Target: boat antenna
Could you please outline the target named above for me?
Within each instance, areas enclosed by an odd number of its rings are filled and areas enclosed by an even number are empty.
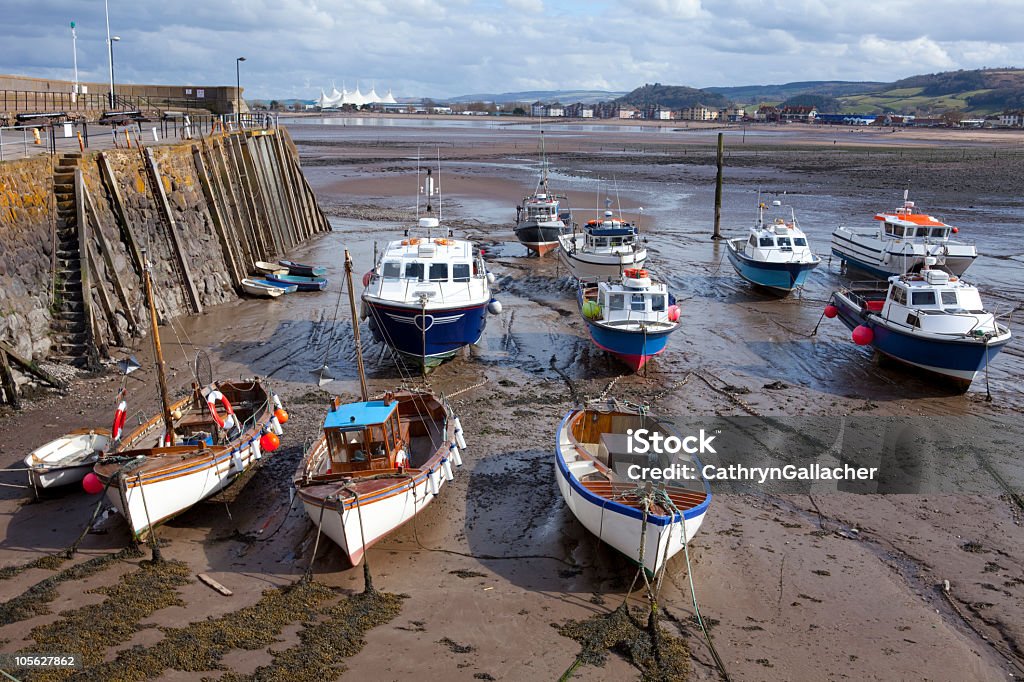
[[[544,135],[543,124],[541,124],[540,131],[540,136],[542,160],[542,175],[541,184],[545,194],[549,194],[548,181],[548,164],[546,156],[546,148]]]
[[[353,328],[358,373],[359,377],[362,399],[365,403],[369,400],[369,396],[367,388],[363,359],[359,325],[355,302],[352,273],[353,265],[349,251],[345,248],[345,260],[344,262]]]
[[[154,355],[163,410],[163,417],[165,425],[165,444],[169,446],[175,445],[175,439],[165,367],[158,327],[157,316],[153,293],[150,262],[146,259],[146,249],[142,248],[141,253],[143,264],[143,273],[146,299],[150,314],[151,330],[154,349]]]
[[[416,218],[419,219],[420,203],[420,198],[419,196],[422,191],[422,187],[420,183],[420,170],[421,162],[420,149],[418,146],[417,151],[416,180],[417,185],[416,204]],[[408,231],[406,231],[406,236],[408,236]]]
[[[437,190],[438,218],[439,222],[443,219],[442,212],[441,195],[439,187],[440,175],[441,171],[440,150],[438,146],[437,151],[437,178],[438,185]]]

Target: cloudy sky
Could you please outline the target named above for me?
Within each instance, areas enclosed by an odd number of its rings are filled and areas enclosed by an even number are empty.
[[[323,88],[374,84],[381,95],[390,87],[396,96],[442,97],[482,92],[563,89],[627,90],[652,82],[699,87],[829,79],[886,81],[920,73],[991,66],[1024,66],[1024,12],[1018,0],[757,0],[164,0],[109,0],[111,33],[122,38],[115,46],[115,74],[119,82],[210,85],[235,83],[235,57],[246,55],[241,77],[249,98],[314,98]],[[77,22],[80,79],[104,81],[107,75],[103,0],[4,0],[0,20],[0,72],[71,79],[72,52],[69,21]]]

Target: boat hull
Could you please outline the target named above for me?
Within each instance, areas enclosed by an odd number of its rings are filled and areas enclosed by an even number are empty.
[[[364,298],[372,332],[376,340],[384,343],[406,359],[428,368],[435,367],[453,356],[463,347],[477,343],[484,332],[487,314],[487,302],[463,307],[426,309],[405,307],[385,304]]]
[[[526,221],[516,226],[515,235],[527,248],[542,255],[555,249],[559,244],[559,237],[565,226],[561,223],[539,223],[535,221]]]
[[[109,431],[97,429],[80,429],[48,443],[32,452],[24,458],[24,464],[28,471],[29,482],[35,489],[45,489],[80,483],[86,474],[91,471],[101,451],[110,445]]]
[[[811,271],[819,265],[820,259],[810,262],[778,263],[752,260],[739,252],[731,239],[728,245],[728,258],[739,276],[750,283],[785,295],[798,288],[803,287]]]
[[[961,277],[975,260],[977,255],[973,248],[958,244],[947,246],[940,244],[910,244],[903,248],[913,248],[913,252],[901,253],[887,251],[882,240],[860,237],[855,233],[842,228],[832,234],[832,253],[848,266],[877,278],[886,280],[890,277],[920,270],[923,266],[925,257],[934,255],[944,270],[955,276]]]
[[[640,565],[639,540],[644,530],[644,515],[640,510],[597,495],[586,489],[573,474],[567,462],[566,453],[571,453],[573,446],[569,432],[568,422],[575,412],[571,412],[563,418],[558,429],[555,456],[555,476],[559,490],[567,507],[587,530],[634,562]],[[695,536],[703,522],[711,498],[710,493],[700,505],[670,517],[653,514],[648,515],[642,564],[649,573],[656,574],[661,567],[684,548],[684,536],[686,544]]]
[[[572,274],[579,279],[590,281],[609,281],[618,280],[625,269],[643,267],[647,256],[646,248],[623,252],[616,254],[605,254],[585,252],[581,249],[572,247],[574,243],[572,235],[564,235],[560,240],[559,255],[562,261],[569,269]]]
[[[938,376],[965,391],[976,377],[1001,350],[1008,340],[994,341],[987,344],[979,340],[965,339],[938,339],[900,330],[889,325],[876,315],[870,314],[864,315],[856,304],[841,295],[835,295],[832,300],[837,309],[839,319],[851,330],[860,325],[868,326],[873,333],[872,347],[881,354],[904,364]]]
[[[321,277],[303,277],[291,275],[282,275],[268,274],[266,277],[269,281],[283,284],[296,286],[298,291],[303,292],[308,292],[321,291],[325,289],[328,283],[328,279]]]
[[[34,488],[45,489],[80,483],[83,479],[92,469],[94,462],[70,467],[46,469],[33,469],[29,471],[30,483]]]
[[[670,330],[655,332],[625,331],[604,326],[584,318],[591,339],[596,346],[609,353],[628,366],[635,372],[639,371],[654,357],[662,353],[666,348],[669,336],[677,327]]]

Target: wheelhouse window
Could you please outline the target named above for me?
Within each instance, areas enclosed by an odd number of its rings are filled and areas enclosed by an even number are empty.
[[[610,310],[624,310],[624,296],[621,294],[611,294],[608,298],[609,303],[608,303]]]
[[[948,236],[948,232],[946,228],[937,227],[933,227],[931,230],[931,237],[936,238],[945,238]]]
[[[412,279],[422,281],[424,277],[424,264],[419,262],[411,262],[406,263],[405,272],[405,279]]]
[[[382,276],[387,279],[397,279],[401,277],[401,266],[400,262],[390,261],[384,263],[382,269]]]
[[[661,312],[665,310],[666,297],[662,295],[653,295],[650,297],[651,301],[651,307],[652,311],[657,312]]]
[[[631,294],[631,311],[636,312],[646,312],[646,306],[645,295],[641,293]]]
[[[936,305],[936,296],[934,291],[919,291],[915,292],[912,292],[912,306],[932,306]]]
[[[902,287],[894,286],[892,292],[891,297],[893,302],[902,305],[906,305],[906,291]]]
[[[889,222],[885,222],[884,225],[884,230],[885,234],[890,235],[894,234],[894,228],[893,224]]]
[[[429,267],[429,279],[433,282],[446,282],[448,279],[448,263],[431,263]]]
[[[904,237],[904,230],[903,226],[897,225],[893,225],[893,229],[892,234],[897,237]]]
[[[955,307],[958,303],[956,291],[941,291],[941,301],[943,306]]]
[[[761,237],[759,240],[760,247],[772,247],[776,244],[774,238],[768,237]]]
[[[453,275],[453,281],[458,282],[466,282],[470,281],[470,265],[468,264],[457,263],[452,265]]]
[[[750,246],[756,247],[757,245],[757,238],[753,235],[751,235],[748,242]]]
[[[807,246],[807,242],[806,238],[800,237],[794,237],[793,242],[795,246],[805,247]]]
[[[791,248],[791,241],[789,237],[778,237],[777,242],[780,247]]]

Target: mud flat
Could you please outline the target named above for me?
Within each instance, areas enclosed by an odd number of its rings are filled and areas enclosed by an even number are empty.
[[[334,231],[296,249],[294,259],[326,264],[331,289],[282,301],[240,301],[217,307],[217,315],[181,320],[180,339],[166,338],[175,387],[185,387],[196,348],[210,353],[217,376],[263,374],[283,396],[291,416],[282,448],[247,481],[162,527],[163,556],[188,566],[166,589],[166,599],[102,653],[111,670],[129,660],[160,660],[165,679],[195,679],[199,665],[160,653],[191,622],[234,623],[233,613],[269,602],[265,592],[299,581],[313,557],[314,531],[299,509],[289,509],[288,481],[305,443],[315,434],[331,394],[352,400],[358,390],[346,300],[339,300],[343,248],[350,248],[359,268],[369,267],[375,244],[402,235],[402,220],[415,212],[415,157],[441,155],[442,211],[489,250],[506,312],[491,321],[480,345],[431,374],[430,385],[451,394],[469,435],[465,464],[438,503],[368,552],[376,588],[406,598],[391,602],[351,636],[362,643],[317,673],[345,668],[344,679],[558,679],[582,651],[571,625],[628,605],[646,606],[640,592],[626,599],[635,570],[567,514],[553,481],[552,451],[555,426],[577,399],[607,395],[649,404],[657,412],[682,417],[728,415],[873,420],[953,418],[966,435],[984,445],[948,463],[959,492],[871,495],[825,489],[799,495],[755,486],[719,488],[689,557],[671,562],[661,597],[665,631],[688,645],[692,679],[718,679],[710,651],[694,620],[688,570],[717,651],[732,679],[866,679],[1005,680],[1024,673],[1024,567],[1019,430],[1007,429],[1021,414],[1022,347],[1017,339],[996,359],[987,381],[958,396],[894,367],[872,364],[841,327],[826,320],[812,336],[828,293],[841,282],[837,264],[819,267],[802,295],[782,302],[751,292],[733,276],[711,234],[714,131],[545,130],[556,184],[580,210],[603,206],[601,186],[616,186],[622,205],[643,208],[653,268],[682,300],[685,328],[643,376],[633,376],[592,346],[576,313],[571,284],[555,258],[528,258],[510,234],[515,203],[534,186],[537,167],[537,131],[522,125],[501,128],[296,124],[290,128],[320,205],[332,216]],[[724,230],[736,234],[752,219],[757,190],[785,191],[819,253],[836,222],[868,222],[875,211],[895,207],[908,180],[917,203],[959,226],[985,256],[969,272],[997,311],[1010,311],[1024,296],[1019,240],[1012,239],[1021,215],[1020,141],[867,131],[833,139],[772,130],[759,136],[730,131]],[[232,634],[228,649],[202,661],[242,675],[259,674],[317,644],[316,623],[338,616],[363,585],[362,569],[344,570],[330,543],[322,543],[313,566],[316,599],[278,611],[270,638],[255,648]],[[21,565],[68,546],[81,531],[97,501],[74,491],[29,504],[24,489],[0,488],[0,566]],[[80,379],[66,396],[51,395],[0,421],[0,462],[13,467],[30,448],[73,427],[110,422],[117,379],[106,374]],[[4,651],[39,649],[31,632],[104,600],[105,593],[143,568],[128,556],[78,581],[59,582],[45,610],[0,628]],[[124,548],[128,537],[115,516],[83,541],[81,555],[57,568],[44,562],[0,581],[0,600],[7,602],[69,566]],[[598,666],[577,666],[578,679],[640,679],[640,672],[617,652]],[[392,386],[401,378],[380,345],[366,351],[371,393]],[[146,368],[130,383],[132,408],[155,406],[153,374]],[[235,592],[224,598],[193,578],[205,572]],[[338,380],[318,388],[313,371],[326,362]]]

